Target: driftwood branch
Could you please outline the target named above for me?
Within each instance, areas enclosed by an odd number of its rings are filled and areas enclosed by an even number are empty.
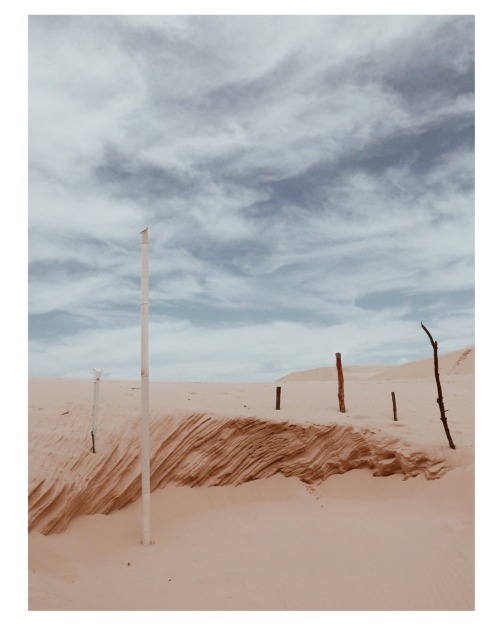
[[[438,369],[438,343],[433,338],[431,334],[421,321],[421,325],[423,329],[428,336],[433,348],[434,356],[434,369],[438,395],[437,401],[440,411],[441,419],[450,448],[454,449],[456,448],[453,441],[447,424],[446,411],[444,407],[444,404]]]

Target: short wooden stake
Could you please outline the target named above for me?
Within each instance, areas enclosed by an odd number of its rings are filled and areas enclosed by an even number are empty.
[[[396,401],[395,392],[391,392],[393,409],[394,421],[397,421],[397,410]]]
[[[281,389],[281,388],[279,385],[277,388],[276,386],[276,410],[280,410]]]
[[[341,357],[341,353],[336,353],[336,364],[338,376],[338,389],[339,409],[342,414],[346,412],[344,400],[344,381],[342,367]]]

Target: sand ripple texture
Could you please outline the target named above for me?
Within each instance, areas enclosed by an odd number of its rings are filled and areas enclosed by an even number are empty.
[[[342,424],[303,424],[248,417],[233,418],[207,413],[182,413],[174,415],[153,415],[150,423],[151,443],[151,491],[170,483],[192,486],[238,485],[245,482],[269,477],[277,473],[296,477],[309,484],[323,482],[328,476],[359,468],[369,468],[375,476],[400,474],[406,477],[424,474],[428,480],[438,478],[451,468],[450,457],[441,446],[422,449],[401,439],[373,429]],[[89,433],[76,426],[78,420],[67,421],[65,430],[42,414],[30,419],[29,528],[45,534],[63,531],[74,517],[81,515],[106,514],[138,499],[141,494],[140,455],[140,422],[124,418],[124,429],[104,428],[98,435],[96,453],[92,453]]]

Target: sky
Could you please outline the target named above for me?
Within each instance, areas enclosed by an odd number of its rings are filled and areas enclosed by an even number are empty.
[[[287,15],[55,16],[31,15],[28,24],[28,375],[91,378],[93,368],[102,368],[104,379],[140,379],[140,334],[141,230],[149,228],[149,363],[151,380],[273,381],[292,371],[335,365],[335,352],[341,352],[344,365],[393,364],[432,356],[432,348],[419,323],[423,322],[438,342],[440,354],[475,344],[475,25],[473,16],[395,16]]]

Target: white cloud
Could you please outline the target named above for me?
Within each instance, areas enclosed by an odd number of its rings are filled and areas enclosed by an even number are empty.
[[[239,17],[115,17],[107,18],[30,18],[30,115],[29,300],[32,317],[30,372],[64,374],[88,371],[99,354],[112,375],[132,377],[139,293],[140,230],[149,225],[152,333],[157,346],[169,346],[168,359],[152,349],[159,377],[266,377],[323,364],[325,345],[342,344],[353,359],[398,359],[419,353],[413,320],[423,309],[452,349],[471,339],[474,314],[470,294],[474,284],[474,156],[470,136],[475,97],[467,89],[474,47],[467,18],[393,17]],[[47,339],[44,325],[55,315],[66,315],[67,329]],[[423,77],[422,93],[406,80],[405,68]]]
[[[334,365],[336,352],[341,352],[346,365],[373,363],[397,363],[403,354],[415,358],[425,358],[428,354],[426,339],[420,328],[419,322],[398,320],[390,310],[383,312],[358,312],[357,316],[338,325],[321,326],[276,322],[258,325],[240,325],[209,329],[184,322],[151,323],[149,335],[150,349],[150,375],[152,380],[216,380],[268,382],[275,380],[292,371]],[[44,343],[34,340],[31,344],[30,372],[38,373],[42,366],[46,376],[88,377],[93,367],[103,367],[106,377],[117,379],[138,379],[140,375],[140,338],[138,325],[134,327],[102,329],[81,332],[77,339],[65,339],[54,342],[48,350]],[[461,341],[463,331],[468,329],[468,318],[458,319],[451,315],[433,326],[434,337],[438,339],[441,352],[446,352],[464,347]]]

